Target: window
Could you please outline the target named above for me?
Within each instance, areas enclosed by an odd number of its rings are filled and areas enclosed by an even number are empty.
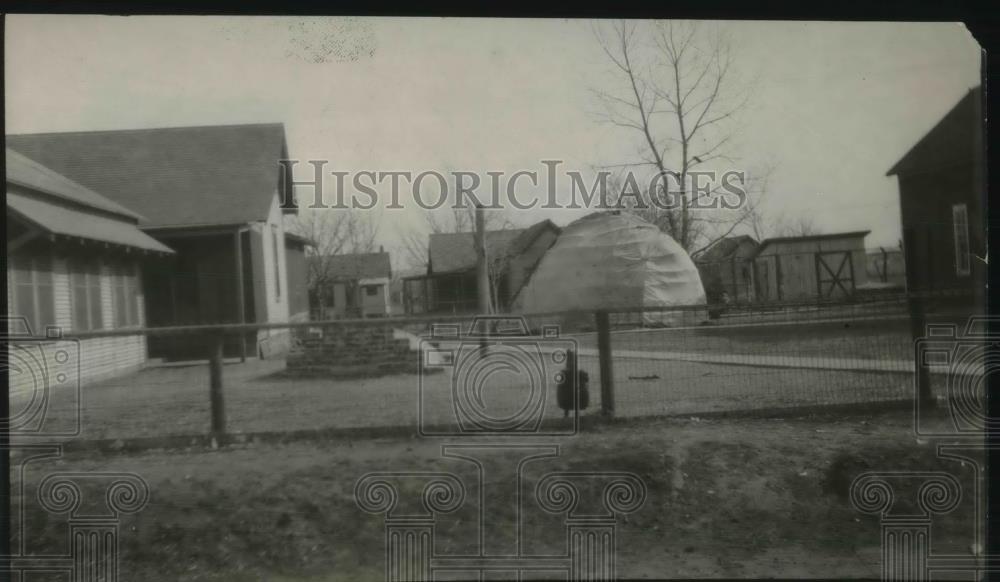
[[[97,330],[103,328],[100,280],[100,265],[96,260],[78,263],[73,269],[71,275],[71,292],[74,330],[79,331]]]
[[[279,234],[277,225],[272,224],[271,227],[272,237],[274,273],[276,298],[280,299],[281,293],[281,287],[279,261]]]
[[[46,327],[56,326],[51,258],[45,254],[40,256],[20,256],[11,259],[11,288],[15,317],[23,317],[27,319],[32,333],[39,336],[45,335]]]
[[[136,327],[141,325],[138,300],[139,296],[138,279],[133,265],[129,263],[122,263],[116,267],[113,279],[113,302],[115,326],[119,328],[128,327]]]
[[[970,274],[971,266],[967,208],[967,204],[956,204],[952,206],[956,276],[967,276]]]
[[[365,292],[367,296],[374,296],[378,295],[380,285],[366,285],[365,288]]]

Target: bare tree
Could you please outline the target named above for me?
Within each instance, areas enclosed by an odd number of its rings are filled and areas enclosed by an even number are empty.
[[[783,217],[779,220],[778,225],[776,229],[775,236],[787,236],[800,237],[821,234],[821,229],[817,226],[813,217],[808,215],[800,215],[793,218]]]
[[[297,215],[288,218],[287,229],[310,240],[311,246],[307,252],[310,259],[307,263],[307,287],[311,296],[321,305],[325,305],[325,296],[329,289],[333,275],[331,267],[334,256],[351,253],[369,253],[375,250],[379,221],[379,216],[369,213],[361,213],[349,210],[311,209],[300,209]]]
[[[428,233],[422,231],[417,229],[408,229],[401,232],[400,241],[398,248],[405,265],[412,269],[426,271],[428,264]]]
[[[428,242],[430,234],[467,232],[472,233],[475,227],[474,208],[470,205],[462,208],[455,208],[423,211],[423,226],[416,228],[411,228],[402,233],[400,249],[405,258],[407,264],[412,268],[426,269],[428,264]],[[487,210],[485,217],[487,230],[506,230],[514,227],[511,221],[500,210]]]
[[[487,239],[487,268],[490,285],[490,307],[492,313],[498,313],[502,311],[503,307],[500,296],[501,291],[503,287],[503,282],[509,268],[511,256],[507,247],[496,248],[489,248],[489,239]]]
[[[615,90],[593,89],[604,110],[598,115],[602,121],[631,132],[640,139],[636,158],[604,167],[630,170],[643,169],[660,180],[650,180],[654,187],[638,193],[642,203],[636,205],[634,196],[624,206],[657,226],[689,251],[708,246],[751,215],[744,206],[743,212],[702,210],[706,201],[718,195],[722,187],[719,179],[708,189],[691,188],[692,171],[733,160],[729,152],[735,133],[734,118],[749,103],[750,87],[737,78],[731,48],[725,36],[695,23],[672,21],[645,24],[623,21],[607,29],[595,28],[595,33],[616,77]],[[652,205],[653,196],[671,200],[671,204]],[[666,178],[674,177],[678,192],[669,191]]]
[[[402,234],[399,248],[410,268],[426,270],[428,266],[428,248],[430,234],[453,233],[473,233],[475,228],[475,209],[470,205],[463,208],[442,209],[435,211],[425,210],[423,214],[423,227],[410,229]],[[487,236],[486,241],[487,247],[486,252],[491,294],[491,308],[493,312],[500,312],[499,294],[510,260],[506,248],[493,245],[493,237]],[[516,227],[501,210],[487,210],[485,214],[486,232],[509,230]]]

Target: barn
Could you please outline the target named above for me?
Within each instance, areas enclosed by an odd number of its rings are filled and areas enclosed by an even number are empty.
[[[830,300],[846,299],[854,295],[858,287],[867,284],[865,240],[870,231],[849,232],[803,236],[770,238],[761,242],[753,259],[753,274],[756,297],[758,302],[798,301],[811,299]]]
[[[890,169],[887,175],[897,176],[906,268],[907,290],[920,292],[961,291],[968,293],[985,293],[988,263],[976,257],[986,257],[985,199],[986,195],[983,133],[983,93],[980,86],[971,90]]]

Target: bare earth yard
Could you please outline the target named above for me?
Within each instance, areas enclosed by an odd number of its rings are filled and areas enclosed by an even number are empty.
[[[657,415],[693,415],[719,412],[877,402],[910,398],[914,391],[912,373],[897,371],[914,357],[905,321],[863,321],[802,325],[646,330],[613,334],[616,415],[626,417]],[[416,374],[357,379],[289,378],[281,374],[285,362],[251,360],[246,363],[227,363],[223,370],[227,428],[232,434],[310,429],[339,429],[416,426],[421,400],[427,425],[454,423],[451,372],[419,378]],[[209,382],[207,364],[195,363],[188,366],[153,367],[133,375],[87,386],[82,391],[82,439],[114,439],[153,436],[205,434],[209,429]],[[526,378],[512,374],[494,375],[484,393],[484,406],[498,417],[516,410],[528,393]],[[590,375],[590,415],[601,407],[600,372],[593,350],[594,335],[574,336],[584,353],[579,365]],[[77,413],[76,400],[55,394],[45,416],[53,425],[71,424]],[[661,359],[668,352],[745,359],[743,364]],[[545,417],[562,416],[554,401],[555,374],[546,379]],[[895,363],[897,372],[864,368],[864,362]],[[861,362],[860,369],[836,369],[845,363]]]
[[[843,367],[846,362],[906,362],[912,355],[906,330],[896,324],[867,322],[853,329],[840,322],[803,328],[778,325],[751,333],[733,329],[645,330],[613,334],[616,423],[587,423],[577,436],[533,437],[532,443],[559,444],[559,455],[523,465],[523,551],[540,555],[565,555],[567,540],[562,516],[545,515],[530,493],[548,472],[629,472],[641,478],[648,491],[644,506],[635,513],[617,518],[617,574],[627,578],[698,577],[879,577],[880,533],[878,519],[855,511],[847,496],[852,479],[865,471],[945,471],[958,477],[965,493],[958,508],[933,522],[933,550],[968,555],[974,539],[973,467],[938,458],[934,447],[915,440],[911,410],[875,413],[869,404],[911,398],[912,372]],[[383,517],[362,512],[354,499],[355,483],[370,471],[446,471],[459,476],[467,492],[478,492],[475,466],[443,455],[444,440],[415,437],[422,402],[425,424],[454,424],[452,372],[343,380],[288,378],[283,360],[253,360],[224,365],[225,409],[230,434],[279,433],[316,429],[377,429],[401,426],[410,437],[372,438],[349,432],[281,443],[265,438],[213,449],[196,447],[104,453],[83,449],[28,463],[16,502],[24,505],[25,545],[29,553],[56,554],[66,552],[66,517],[42,511],[33,492],[51,472],[131,472],[149,482],[150,504],[139,514],[122,518],[120,539],[122,580],[384,580],[385,534]],[[84,387],[80,410],[53,393],[45,417],[54,425],[70,425],[81,412],[83,440],[206,434],[209,430],[208,365],[197,364],[153,367],[134,375]],[[504,480],[487,471],[484,496],[472,493],[454,513],[437,517],[434,547],[439,556],[472,553],[481,527],[509,541],[517,528],[515,494],[498,488]],[[524,376],[498,373],[483,391],[483,407],[496,418],[515,412],[529,392]],[[756,418],[717,418],[709,413],[820,406],[817,414]],[[590,376],[591,405],[584,415],[596,415],[602,403],[597,359],[586,354],[579,363]],[[697,356],[737,355],[751,358],[740,364],[661,358],[670,351]],[[558,417],[552,375],[546,382],[544,417]],[[848,417],[820,407],[829,404],[857,404]],[[521,457],[504,451],[495,462],[512,466]],[[419,500],[420,488],[400,490],[411,504]],[[582,352],[590,355],[592,336],[579,335]],[[897,498],[914,498],[916,491],[897,491]]]
[[[526,491],[549,471],[628,471],[642,478],[649,492],[642,509],[618,521],[618,576],[633,578],[685,577],[879,577],[879,535],[878,519],[853,510],[846,494],[853,477],[866,470],[947,471],[958,477],[966,491],[971,491],[972,468],[936,458],[934,447],[915,443],[909,414],[905,413],[789,419],[647,420],[600,426],[576,436],[554,441],[561,445],[560,456],[525,466]],[[66,540],[65,517],[42,512],[32,494],[40,479],[52,471],[129,471],[144,477],[152,496],[144,512],[123,518],[120,541],[122,580],[383,580],[385,534],[381,516],[361,512],[354,500],[354,483],[368,471],[451,471],[473,492],[476,476],[467,463],[441,457],[441,441],[407,438],[308,442],[229,447],[216,450],[158,451],[101,457],[85,452],[70,453],[60,460],[28,463],[24,499],[30,551],[64,553]],[[441,556],[466,551],[478,529],[478,498],[472,494],[457,512],[438,518],[435,548]],[[933,551],[966,552],[973,540],[973,501],[968,494],[956,510],[933,521]],[[525,549],[533,553],[565,553],[566,536],[560,519],[531,519],[543,514],[532,499],[524,508],[532,525],[525,530]],[[503,492],[489,495],[485,526],[497,532],[511,531],[514,499]],[[419,490],[403,491],[401,496],[417,497]],[[901,491],[900,499],[917,492]]]
[[[864,403],[908,398],[913,394],[912,374],[744,366],[623,358],[615,360],[615,407],[617,416],[682,415],[830,404]],[[291,379],[275,374],[284,368],[284,361],[252,361],[224,366],[224,384],[227,430],[235,434],[309,429],[393,427],[416,427],[421,397],[427,424],[449,424],[456,421],[451,406],[452,374],[435,374],[421,380],[418,374],[344,380],[318,379]],[[82,388],[82,439],[113,439],[156,436],[206,434],[210,427],[208,365],[199,364],[183,367],[152,368],[127,377]],[[497,417],[514,411],[527,396],[527,385],[520,376],[496,376],[485,389],[485,406]],[[589,414],[596,414],[600,407],[599,371],[596,358],[581,358],[581,366],[591,377]],[[57,394],[51,401],[46,417],[53,424],[69,424],[78,412],[75,406],[62,406]],[[555,401],[555,381],[551,379],[546,386],[545,417],[561,417]]]

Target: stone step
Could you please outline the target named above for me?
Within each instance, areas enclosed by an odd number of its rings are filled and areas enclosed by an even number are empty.
[[[353,343],[315,342],[311,341],[301,342],[296,345],[309,349],[322,350],[344,349],[349,350],[392,349],[396,350],[403,349],[409,349],[409,342],[406,340],[397,340],[393,342]]]

